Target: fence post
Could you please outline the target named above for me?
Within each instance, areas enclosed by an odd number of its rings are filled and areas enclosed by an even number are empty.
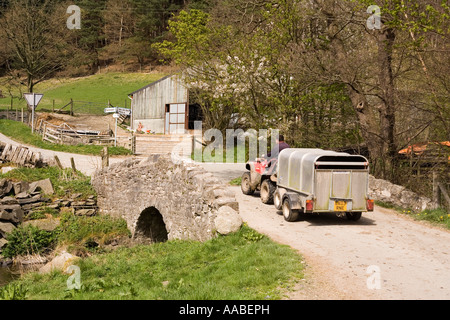
[[[75,164],[74,158],[72,156],[71,158],[71,166],[74,174],[77,175],[77,170]]]
[[[73,116],[74,115],[73,111],[74,105],[72,97],[71,99],[71,103],[70,101],[71,106],[70,115]]]
[[[131,150],[133,155],[137,154],[136,153],[136,137],[132,131],[131,136]]]
[[[433,180],[433,208],[435,209],[439,208],[441,200],[440,197],[439,187],[438,183],[439,183],[438,173],[435,171],[433,171],[433,176],[432,174]]]
[[[16,114],[15,121],[17,122],[19,118],[19,111],[18,106],[16,103],[16,107],[15,111],[16,109]],[[11,96],[11,104],[13,107],[13,99]]]
[[[104,147],[102,153],[101,151],[102,163],[102,169],[109,167],[109,158],[108,147]]]
[[[58,167],[62,170],[64,169],[64,168],[61,163],[59,158],[56,154],[54,157],[54,158]]]

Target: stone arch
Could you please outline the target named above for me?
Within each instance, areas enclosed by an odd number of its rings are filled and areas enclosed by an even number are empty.
[[[149,207],[142,211],[136,223],[134,238],[142,241],[154,243],[160,242],[164,242],[168,240],[168,233],[163,217],[159,211],[159,210],[154,207]]]
[[[213,174],[205,171],[201,166],[181,161],[174,162],[170,155],[153,155],[146,159],[128,159],[98,171],[93,176],[92,183],[97,193],[97,202],[101,213],[125,219],[133,237],[139,242],[139,237],[146,243],[177,239],[186,240],[206,241],[216,236],[222,230],[217,224],[216,218],[224,213],[219,210],[224,207],[229,207],[237,212],[233,215],[238,215],[239,205],[235,198],[234,191],[228,189],[227,185],[215,178]]]

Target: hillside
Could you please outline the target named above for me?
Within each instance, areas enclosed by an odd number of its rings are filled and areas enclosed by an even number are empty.
[[[83,113],[102,114],[109,101],[113,106],[130,107],[130,101],[127,95],[132,92],[150,83],[159,79],[166,75],[162,73],[103,73],[85,77],[77,78],[56,78],[45,81],[36,86],[35,93],[43,93],[44,95],[37,111],[52,110],[54,101],[56,111],[74,99],[74,107],[77,113]],[[20,94],[19,89],[15,88],[11,91],[14,97],[13,104],[13,109],[26,107],[26,103],[23,99],[19,99]],[[11,102],[10,97],[0,99],[0,109],[5,109],[11,106]],[[0,89],[6,97],[9,91],[5,84],[7,79],[0,78]]]

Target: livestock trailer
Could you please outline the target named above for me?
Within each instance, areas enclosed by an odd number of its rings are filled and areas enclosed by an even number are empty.
[[[278,210],[282,210],[284,217],[287,221],[296,221],[300,213],[310,213],[333,212],[339,215],[355,221],[360,219],[362,212],[373,211],[374,203],[368,196],[369,168],[369,161],[363,156],[318,149],[300,149],[292,148],[281,151],[278,158],[277,179],[277,188],[274,195],[274,205]]]

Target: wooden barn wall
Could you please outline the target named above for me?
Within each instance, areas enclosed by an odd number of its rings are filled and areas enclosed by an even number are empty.
[[[182,84],[178,76],[173,76],[153,84],[134,94],[133,99],[133,116],[134,120],[157,119],[164,119],[165,115],[165,105],[172,103],[184,103],[188,102],[188,90]]]

